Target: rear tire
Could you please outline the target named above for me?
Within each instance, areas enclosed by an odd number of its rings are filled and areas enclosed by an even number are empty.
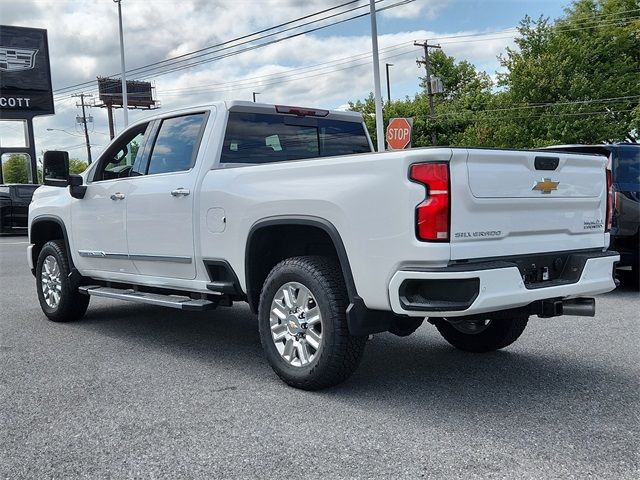
[[[480,353],[493,351],[507,347],[518,339],[526,327],[529,316],[523,313],[514,313],[509,316],[494,313],[492,314],[475,316],[471,319],[457,323],[452,323],[442,318],[433,318],[429,320],[435,325],[443,338],[453,346],[464,351]]]
[[[367,337],[354,336],[349,333],[346,318],[346,310],[349,302],[340,266],[331,258],[315,256],[301,256],[287,259],[276,265],[265,280],[260,299],[258,317],[261,341],[266,357],[276,374],[290,386],[307,390],[316,390],[336,385],[347,379],[356,369],[362,357]]]
[[[46,243],[40,252],[36,266],[36,283],[39,302],[44,314],[53,322],[67,322],[77,320],[83,317],[88,307],[90,297],[79,293],[77,284],[70,277],[71,272],[64,242],[60,240],[54,240]]]

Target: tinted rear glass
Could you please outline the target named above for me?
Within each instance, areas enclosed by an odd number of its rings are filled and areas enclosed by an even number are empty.
[[[614,172],[614,181],[616,185],[616,189],[620,191],[640,191],[640,145],[636,146],[630,145],[619,145],[615,152],[613,164]]]
[[[273,114],[230,112],[220,163],[242,163],[255,164],[363,153],[371,151],[367,136],[361,123],[309,117],[295,117]]]

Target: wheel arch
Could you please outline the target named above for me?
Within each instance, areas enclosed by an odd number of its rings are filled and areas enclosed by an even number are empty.
[[[314,254],[319,254],[313,251],[287,251],[287,244],[277,243],[276,254],[268,257],[268,247],[266,258],[258,255],[266,252],[263,241],[268,237],[267,246],[274,245],[268,243],[273,241],[268,232],[272,236],[281,229],[309,229],[316,234],[320,232],[320,237],[326,245],[327,239],[339,263],[345,283],[349,300],[349,305],[346,311],[347,323],[351,335],[360,336],[387,331],[396,316],[390,311],[370,310],[358,294],[345,246],[337,229],[330,221],[319,217],[309,216],[278,216],[265,218],[254,223],[249,232],[245,249],[245,288],[247,300],[253,313],[257,313],[260,294],[262,286],[270,270],[280,261],[291,256]],[[314,245],[305,237],[306,242],[297,243],[296,245]]]
[[[282,259],[282,254],[274,253],[269,257],[260,262],[256,260],[259,253],[269,247],[273,239],[268,237],[288,231],[313,233],[305,237],[304,241],[296,242],[298,246],[308,247],[317,244],[313,241],[321,242],[325,245],[328,240],[339,263],[347,289],[349,299],[352,304],[357,296],[355,284],[348,258],[342,239],[336,227],[326,219],[310,216],[279,216],[262,219],[253,224],[247,237],[245,252],[245,288],[248,302],[253,312],[257,312],[261,287],[269,272]],[[308,251],[301,254],[308,254]]]
[[[70,269],[75,272],[75,268],[71,254],[70,244],[66,227],[62,219],[53,215],[42,215],[35,218],[31,223],[29,236],[30,242],[34,246],[31,252],[33,265],[35,266],[42,247],[49,241],[54,240],[63,240],[64,242]]]

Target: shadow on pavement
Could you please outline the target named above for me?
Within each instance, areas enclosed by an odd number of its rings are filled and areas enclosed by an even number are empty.
[[[455,412],[492,412],[496,414],[547,408],[564,408],[568,404],[583,404],[598,391],[614,392],[618,386],[628,386],[636,380],[606,364],[591,362],[588,355],[573,356],[539,348],[539,344],[525,351],[518,343],[505,350],[487,354],[470,354],[453,349],[440,338],[433,328],[425,324],[414,336],[402,339],[388,334],[379,334],[368,344],[362,364],[350,380],[334,388],[315,393],[291,392],[292,396],[305,395],[324,396],[350,403],[378,403],[380,408],[413,409],[417,407]],[[85,320],[68,326],[75,329],[87,329],[99,334],[138,344],[146,349],[164,349],[177,356],[204,363],[203,368],[237,370],[252,381],[261,383],[268,382],[270,387],[280,382],[268,366],[262,354],[255,318],[245,306],[205,313],[179,312],[158,307],[121,304],[91,306]]]

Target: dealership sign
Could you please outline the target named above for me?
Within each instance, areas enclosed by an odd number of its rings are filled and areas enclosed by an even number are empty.
[[[42,29],[8,26],[2,25],[0,29],[0,119],[23,119],[41,115],[54,114],[53,94],[51,86],[51,81],[47,35],[47,31]]]

